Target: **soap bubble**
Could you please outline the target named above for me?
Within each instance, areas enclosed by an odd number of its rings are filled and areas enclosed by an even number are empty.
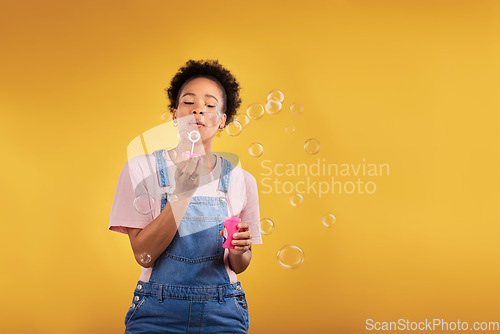
[[[301,103],[297,102],[294,102],[290,107],[290,111],[294,114],[298,115],[300,114],[304,111],[304,107]]]
[[[244,129],[250,123],[250,119],[247,115],[239,113],[235,116],[235,120],[239,122],[242,126]]]
[[[303,204],[304,199],[302,195],[300,194],[295,194],[291,196],[290,195],[289,201],[292,206],[297,207]]]
[[[266,103],[265,108],[265,109],[269,114],[273,115],[276,114],[280,112],[282,108],[282,104],[279,102],[274,100],[270,100]]]
[[[213,127],[217,126],[222,114],[219,110],[217,104],[213,103],[214,104],[206,104],[203,109],[202,121],[206,124],[204,125],[208,127]]]
[[[136,211],[141,214],[146,215],[150,214],[154,209],[155,205],[155,201],[153,196],[147,193],[143,193],[143,194],[138,195],[134,200],[133,204]]]
[[[149,254],[145,252],[140,255],[140,262],[144,264],[146,264],[150,263],[152,259],[150,254]]]
[[[172,120],[172,113],[170,112],[165,112],[161,115],[161,119],[164,121],[168,121]]]
[[[163,152],[163,154],[164,158],[168,160],[173,160],[169,157],[171,156],[172,156],[174,160],[177,156],[177,154],[175,150],[169,149],[171,150],[165,149]],[[170,156],[169,155],[170,152]]]
[[[257,120],[261,118],[264,114],[264,108],[261,104],[257,103],[252,103],[247,109],[247,114],[251,120]]]
[[[168,202],[173,203],[177,201],[178,199],[177,195],[173,194],[171,194],[170,196],[169,194],[168,201]]]
[[[314,138],[309,138],[304,144],[304,149],[306,153],[313,155],[318,153],[320,149],[320,144],[318,140]]]
[[[242,125],[236,120],[234,120],[228,124],[225,128],[227,133],[232,136],[236,136],[240,134],[242,130]]]
[[[248,149],[250,155],[254,157],[259,157],[263,154],[264,150],[263,145],[257,142],[251,143]]]
[[[334,226],[332,225],[336,223],[336,217],[332,214],[328,214],[322,218],[322,222],[324,226],[329,227]]]
[[[283,267],[287,269],[294,269],[300,267],[304,261],[304,253],[302,249],[295,245],[288,244],[281,247],[278,251],[277,255],[278,263]]]
[[[261,230],[261,234],[267,235],[271,233],[274,229],[275,226],[273,221],[271,219],[267,218],[262,218],[260,221]]]
[[[189,132],[185,130],[181,130],[178,134],[178,141],[181,142],[188,142],[189,140]]]
[[[274,90],[270,91],[267,97],[268,102],[269,101],[272,100],[277,101],[281,103],[284,101],[284,95],[281,91],[276,89],[277,90]]]
[[[292,124],[289,125],[285,127],[285,131],[287,134],[291,134],[295,132],[295,126]]]

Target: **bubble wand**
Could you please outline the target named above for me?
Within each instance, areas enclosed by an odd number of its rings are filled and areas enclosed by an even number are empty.
[[[187,156],[185,155],[189,156],[189,158],[195,157],[195,156],[199,157],[202,155],[194,153],[193,154],[194,149],[194,145],[200,138],[200,134],[198,131],[192,130],[194,131],[189,132],[188,137],[192,144],[192,147],[190,153],[189,151],[185,151],[182,153],[182,157]]]

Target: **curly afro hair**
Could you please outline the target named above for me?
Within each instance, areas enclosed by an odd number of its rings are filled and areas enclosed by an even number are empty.
[[[231,122],[241,104],[241,99],[239,93],[240,87],[235,77],[224,67],[216,60],[188,60],[177,72],[172,79],[169,88],[165,90],[170,101],[169,108],[171,114],[178,106],[179,100],[179,96],[184,85],[193,79],[201,77],[207,78],[217,83],[221,88],[223,92],[224,106],[223,110],[226,115],[226,125]]]

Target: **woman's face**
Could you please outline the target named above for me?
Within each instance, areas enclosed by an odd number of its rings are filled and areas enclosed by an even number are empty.
[[[223,112],[224,103],[222,90],[217,83],[207,78],[200,77],[191,80],[183,87],[179,96],[179,101],[177,109],[174,109],[173,118],[177,119],[179,131],[185,130],[189,132],[195,130],[199,131],[202,141],[210,140],[214,137],[218,129],[225,125],[226,116]]]

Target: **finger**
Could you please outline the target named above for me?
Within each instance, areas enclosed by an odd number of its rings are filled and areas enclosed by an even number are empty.
[[[189,159],[186,165],[185,169],[184,174],[188,176],[192,176],[192,174],[194,179],[198,174],[194,173],[196,169],[199,164],[200,158],[198,157],[194,157],[190,159]]]
[[[244,222],[241,222],[238,224],[238,228],[245,230],[243,229],[247,229],[249,228],[249,224]]]
[[[183,156],[183,157],[177,164],[178,169],[179,169],[184,173],[186,169],[188,166],[189,161],[192,159],[190,156],[186,155],[187,156]],[[185,151],[184,153],[186,153]]]
[[[249,239],[242,239],[238,240],[233,240],[233,244],[236,245],[249,245],[251,244],[251,240]]]
[[[244,232],[234,233],[233,238],[236,239],[250,239],[250,233],[251,232],[248,231]]]
[[[242,247],[244,246],[248,246],[252,243],[251,242],[250,240],[233,240],[232,243],[233,245],[242,246]]]
[[[202,156],[197,158],[197,160],[198,160],[196,165],[195,166],[194,172],[196,175],[200,175],[201,173],[203,162],[203,158],[204,160],[206,156]]]
[[[234,249],[230,249],[230,252],[236,251],[239,256],[241,254],[244,253],[250,249],[246,247],[235,246],[235,248]]]

